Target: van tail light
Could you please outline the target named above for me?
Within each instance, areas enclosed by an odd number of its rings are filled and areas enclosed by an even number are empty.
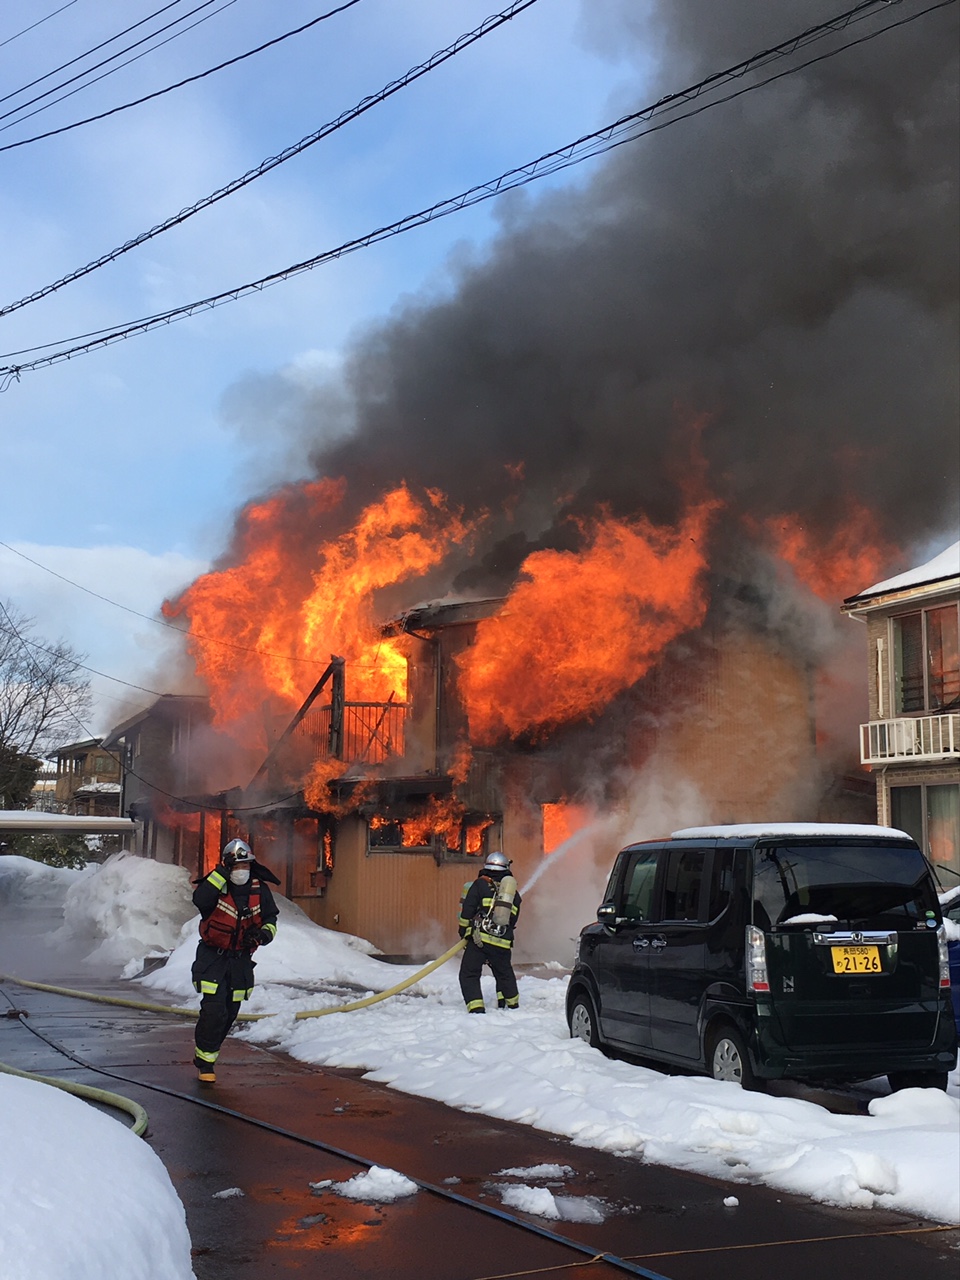
[[[939,963],[939,988],[950,988],[951,984],[948,946],[945,930],[941,924],[937,932]]]
[[[763,931],[752,925],[746,927],[746,944],[745,948],[746,966],[746,985],[748,991],[759,992],[769,992],[770,988],[767,969],[765,937]]]

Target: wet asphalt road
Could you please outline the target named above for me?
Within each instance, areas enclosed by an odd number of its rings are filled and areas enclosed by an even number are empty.
[[[354,1202],[309,1183],[350,1178],[364,1167],[142,1086],[154,1084],[217,1103],[500,1209],[495,1175],[504,1168],[555,1162],[573,1167],[561,1194],[593,1197],[604,1206],[605,1222],[595,1225],[517,1217],[558,1232],[598,1253],[611,1251],[668,1280],[707,1280],[735,1275],[740,1280],[806,1280],[817,1272],[847,1278],[957,1280],[960,1234],[903,1214],[830,1209],[762,1188],[727,1184],[584,1148],[522,1126],[475,1116],[362,1081],[357,1073],[314,1068],[230,1038],[224,1048],[216,1088],[201,1087],[193,1078],[191,1025],[177,1019],[81,1002],[4,983],[3,990],[33,1026],[91,1064],[140,1082],[125,1085],[71,1063],[13,1018],[0,1017],[0,1060],[23,1069],[111,1088],[140,1102],[151,1116],[147,1139],[164,1162],[186,1209],[198,1280],[256,1280],[297,1274],[339,1280],[491,1280],[522,1275],[607,1280],[624,1272],[422,1190],[408,1199],[380,1206]],[[104,984],[48,967],[21,976],[132,996],[131,984]],[[0,946],[0,972],[15,971],[7,948]],[[244,1195],[218,1199],[217,1193],[236,1186]],[[722,1205],[729,1194],[740,1200],[736,1209]]]

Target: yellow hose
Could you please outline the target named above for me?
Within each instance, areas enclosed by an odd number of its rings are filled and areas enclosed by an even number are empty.
[[[88,1001],[195,1019],[198,1015],[199,1010],[167,1006],[159,1004],[97,994],[26,980],[12,975],[0,974],[0,982],[10,982],[24,987]],[[333,1007],[301,1012],[295,1015],[298,1020],[361,1009],[390,997],[410,987],[444,963],[464,947],[466,941],[461,939],[445,953],[408,978],[386,990],[360,1000]],[[242,1022],[257,1021],[275,1015],[240,1013],[236,1020]]]
[[[432,972],[465,947],[466,939],[461,939],[446,952],[413,975],[392,987],[384,991],[350,1003],[338,1006],[299,1012],[295,1016],[296,1020],[318,1017],[336,1013],[348,1012],[369,1006],[394,995],[417,983],[420,979]]]
[[[102,1103],[123,1111],[135,1119],[131,1131],[137,1136],[142,1136],[148,1126],[148,1117],[145,1109],[132,1100],[113,1092],[64,1080],[50,1078],[21,1070],[0,1062],[0,1072],[42,1083],[59,1089],[89,1101]]]
[[[167,1006],[158,1004],[102,995],[25,980],[13,975],[0,974],[0,982],[6,981],[29,988],[61,995],[95,1002],[196,1019],[200,1010]],[[258,1020],[271,1015],[263,1014],[246,1014],[240,1013],[237,1020],[247,1021]]]

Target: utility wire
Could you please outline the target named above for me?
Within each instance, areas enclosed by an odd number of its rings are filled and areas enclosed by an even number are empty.
[[[315,666],[325,666],[327,661],[286,654],[279,654],[253,647],[236,644],[230,641],[202,634],[155,617],[144,614],[126,605],[111,599],[65,576],[29,556],[7,543],[0,541],[0,546],[67,584],[101,601],[124,611],[134,616],[176,632],[180,636],[202,640],[242,652],[247,652],[286,661],[299,662]]]
[[[34,111],[26,113],[0,127],[0,131],[5,131],[22,123],[26,120],[69,98],[146,56],[155,52],[159,49],[210,19],[223,13],[225,9],[235,4],[238,0],[224,0],[220,7],[198,18],[193,22],[154,44],[97,76],[84,82],[68,92],[37,107]],[[6,115],[14,114],[21,108],[17,108]],[[177,21],[184,21],[189,14]],[[53,93],[57,89],[53,89],[48,92]],[[116,56],[122,56],[122,52]]]
[[[67,664],[118,684],[147,693],[157,697],[163,696],[158,691],[115,677],[86,665],[77,659],[70,658],[36,641],[30,640],[23,637],[16,631],[0,625],[0,633],[16,639],[23,645],[27,645],[34,649],[60,659]],[[4,610],[5,615],[12,628],[13,624],[8,613]]]
[[[0,146],[0,153],[22,147],[50,137],[56,136],[146,103],[243,61],[294,36],[301,34],[316,25],[352,7],[361,0],[347,0],[343,4],[298,27],[268,41],[233,58],[229,59],[195,75],[186,78],[166,87],[103,112],[26,139]],[[10,124],[3,126],[4,130],[14,126]]]
[[[0,393],[24,372],[52,365],[210,309],[271,286],[366,247],[484,201],[664,128],[797,72],[958,1],[941,0],[927,8],[778,73],[647,128],[637,127],[654,115],[700,96],[708,89],[738,78],[754,67],[780,57],[866,17],[869,11],[903,0],[866,0],[855,8],[678,93],[671,94],[656,103],[498,177],[314,257],[216,295],[110,329],[104,329],[0,355],[3,360],[60,345],[62,349],[28,362],[0,366]],[[62,347],[63,342],[76,342],[76,346]]]
[[[34,29],[71,6],[77,2],[77,0],[68,0],[68,2],[42,18],[0,42],[0,49],[23,35]]]
[[[120,756],[104,746],[103,749],[118,764],[124,773],[135,778],[155,792],[177,803],[213,812],[229,813],[250,812],[274,807],[300,795],[301,789],[282,797],[272,799],[264,804],[238,807],[219,805],[197,805],[191,797],[178,796],[158,786],[124,764]],[[12,635],[18,640],[35,675],[42,675],[30,652],[28,643],[20,633],[4,605],[0,599],[0,611],[8,624]],[[99,738],[90,729],[64,698],[54,684],[50,689],[56,698],[88,738]]]
[[[167,4],[135,23],[66,62],[38,77],[17,89],[0,96],[0,103],[5,102],[21,93],[25,92],[62,71],[91,56],[107,46],[180,4],[184,0],[170,0]],[[215,0],[206,0],[208,4]]]
[[[9,314],[56,291],[114,260],[239,190],[338,130],[414,82],[533,5],[538,0],[515,0],[505,10],[486,19],[480,25],[376,93],[365,98],[355,106],[278,154],[263,161],[255,168],[204,198],[81,268],[19,300],[0,309],[0,316]]]

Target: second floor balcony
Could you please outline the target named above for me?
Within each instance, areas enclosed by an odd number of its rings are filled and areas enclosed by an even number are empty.
[[[861,763],[873,765],[897,763],[931,763],[960,760],[960,712],[937,715],[899,718],[869,722],[860,726],[861,742]]]

